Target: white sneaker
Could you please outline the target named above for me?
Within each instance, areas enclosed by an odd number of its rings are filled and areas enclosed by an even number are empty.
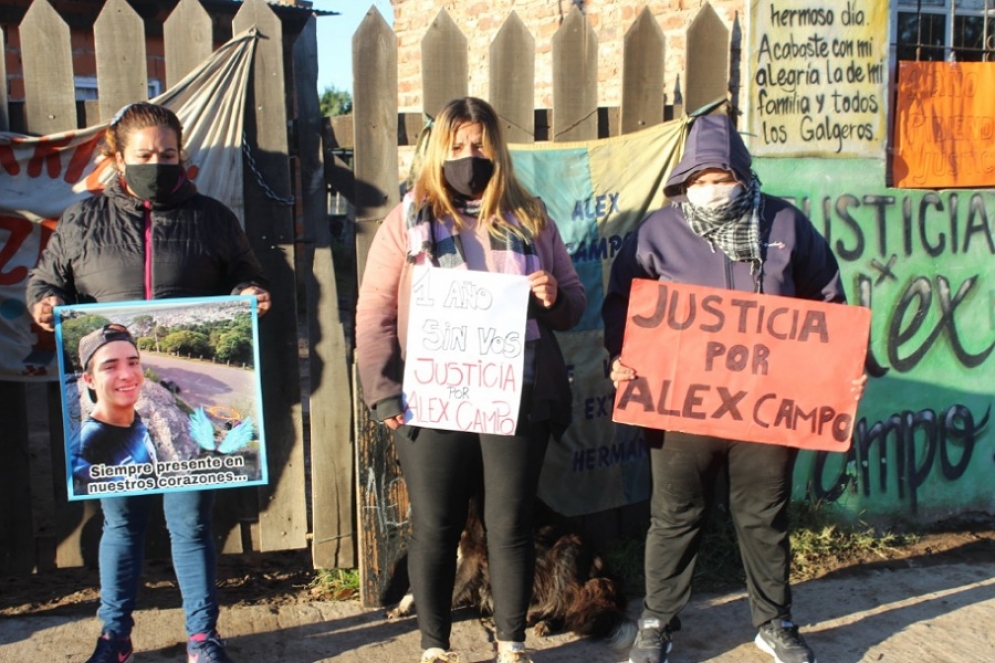
[[[460,659],[459,655],[453,652],[448,652],[440,648],[431,648],[424,651],[422,655],[419,663],[460,663]]]
[[[498,653],[494,663],[534,663],[525,651],[503,651]]]

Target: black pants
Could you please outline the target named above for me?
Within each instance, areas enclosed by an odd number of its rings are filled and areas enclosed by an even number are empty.
[[[413,442],[406,436],[403,427],[394,437],[410,500],[413,528],[408,553],[408,567],[423,649],[435,647],[450,650],[451,614],[458,542],[466,519],[468,502],[482,475],[484,490],[483,522],[486,529],[490,578],[498,640],[525,642],[525,619],[533,583],[535,558],[533,528],[534,501],[549,435],[548,424],[520,425],[517,436],[501,436],[422,429]]]
[[[726,466],[729,483],[729,505],[745,570],[753,624],[758,626],[773,619],[790,619],[791,595],[789,580],[790,560],[787,511],[790,497],[796,449],[777,445],[730,441],[717,438],[667,432],[662,447],[652,449],[650,455],[653,484],[650,528],[647,535],[645,561],[646,589],[643,618],[655,617],[667,624],[690,600],[692,579],[699,548],[704,519],[720,468]]]

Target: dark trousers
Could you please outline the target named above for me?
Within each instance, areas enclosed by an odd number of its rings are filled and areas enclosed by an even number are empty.
[[[729,484],[729,505],[745,570],[753,624],[757,626],[776,618],[790,619],[791,595],[789,582],[790,560],[788,529],[788,510],[796,449],[777,445],[730,441],[717,438],[667,432],[662,447],[652,449],[650,455],[653,486],[651,500],[651,523],[647,534],[645,561],[646,591],[643,618],[655,617],[667,624],[690,600],[692,578],[701,540],[703,522],[722,466],[726,467]]]
[[[486,529],[490,578],[498,640],[525,642],[525,619],[533,583],[535,558],[533,528],[534,501],[549,435],[548,424],[520,425],[517,436],[500,436],[427,429],[421,429],[413,442],[400,430],[394,438],[411,505],[412,533],[408,553],[408,568],[423,649],[435,647],[450,650],[451,614],[459,538],[465,524],[469,498],[476,490],[482,477],[484,492],[483,522]]]

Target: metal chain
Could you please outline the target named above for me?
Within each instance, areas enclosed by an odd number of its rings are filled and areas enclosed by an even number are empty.
[[[276,193],[265,181],[255,162],[246,133],[243,129],[242,140],[242,144],[243,152],[250,169],[255,176],[257,183],[267,197],[279,204],[292,207],[295,203],[295,196],[282,196]]]

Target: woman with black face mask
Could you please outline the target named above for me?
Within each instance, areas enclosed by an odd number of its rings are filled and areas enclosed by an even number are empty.
[[[181,157],[182,127],[176,115],[166,108],[145,102],[128,105],[114,117],[105,134],[102,153],[119,173],[101,193],[73,205],[62,216],[27,286],[27,301],[36,324],[52,332],[54,306],[66,303],[109,302],[236,294],[256,296],[260,316],[269,309],[270,301],[261,268],[235,215],[223,203],[199,193],[186,176]],[[215,588],[216,556],[211,527],[212,490],[167,493],[161,498],[172,545],[172,559],[182,595],[190,663],[231,663],[216,629],[219,611]],[[88,663],[122,663],[131,659],[133,649],[130,637],[143,557],[144,535],[150,517],[152,495],[101,498],[104,524],[99,553],[102,634]]]
[[[360,291],[356,318],[357,360],[364,398],[376,419],[391,429],[410,499],[413,528],[407,565],[421,634],[421,663],[447,663],[460,660],[450,649],[451,613],[457,546],[466,517],[469,496],[478,489],[476,478],[482,476],[484,517],[499,663],[526,663],[525,619],[534,577],[533,505],[549,436],[561,434],[570,421],[572,405],[566,366],[553,332],[573,328],[586,307],[586,295],[554,223],[548,218],[543,204],[516,181],[494,108],[478,98],[459,98],[448,103],[435,119],[421,171],[412,190],[385,219],[372,242]],[[517,427],[510,436],[407,426],[402,391],[412,272],[415,265],[509,273],[527,277],[530,285],[524,352],[524,386]]]

